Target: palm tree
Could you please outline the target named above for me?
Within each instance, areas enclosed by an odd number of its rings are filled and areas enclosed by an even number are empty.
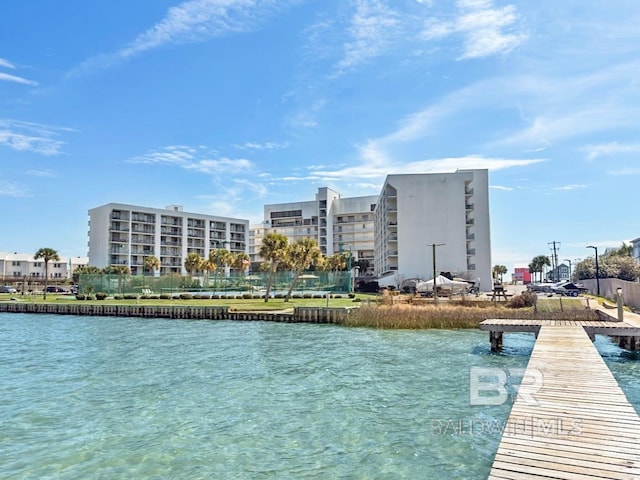
[[[542,282],[542,274],[545,266],[550,266],[551,262],[548,256],[543,255],[539,255],[534,257],[529,265],[529,272],[535,274],[537,271],[539,274],[539,281]]]
[[[153,256],[147,256],[144,260],[144,270],[150,270],[154,276],[157,269],[160,269],[161,265],[160,261],[157,257]]]
[[[281,234],[275,233],[268,233],[263,238],[259,254],[265,261],[269,273],[265,292],[264,301],[268,302],[271,288],[275,275],[277,269],[280,262],[285,259],[288,242],[287,237]]]
[[[45,273],[45,278],[44,299],[46,299],[47,290],[48,284],[48,265],[50,261],[59,261],[60,259],[58,254],[56,250],[49,248],[41,248],[34,254],[34,259],[41,259],[44,261]]]
[[[316,240],[311,238],[297,238],[287,251],[290,260],[293,266],[294,274],[293,278],[289,286],[288,291],[285,297],[285,302],[289,301],[293,289],[299,277],[303,271],[308,268],[311,264],[320,259],[322,255]]]
[[[250,264],[250,259],[249,255],[244,252],[237,252],[233,257],[231,264],[232,267],[240,271],[245,271]]]
[[[214,262],[209,258],[210,259],[203,260],[201,267],[201,268],[205,273],[206,274],[205,279],[205,286],[208,285],[208,284],[210,273],[216,271],[217,267],[216,263]]]
[[[507,267],[503,265],[494,265],[493,270],[493,276],[496,281],[499,278],[501,284],[503,281],[503,275],[507,273]]]
[[[184,266],[190,276],[193,277],[193,274],[202,268],[203,259],[195,252],[190,252],[192,253],[188,253],[185,259]]]

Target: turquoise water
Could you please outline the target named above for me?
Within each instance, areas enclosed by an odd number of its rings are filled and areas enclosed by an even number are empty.
[[[533,344],[532,335],[508,334],[502,355],[490,354],[487,333],[476,331],[383,331],[322,325],[196,321],[0,314],[0,479],[45,478],[179,478],[264,479],[313,478],[394,479],[399,478],[486,479],[500,438],[500,430],[490,426],[506,420],[511,405],[469,406],[469,367],[524,368]],[[620,375],[631,383],[639,363],[624,357],[610,343],[601,342],[611,364],[621,367]]]

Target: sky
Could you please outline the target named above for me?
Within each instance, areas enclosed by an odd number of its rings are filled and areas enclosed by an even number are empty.
[[[348,197],[378,194],[387,174],[452,172],[468,168],[489,168],[492,264],[526,266],[536,255],[551,255],[554,241],[559,261],[577,261],[593,255],[591,245],[603,250],[640,237],[634,192],[640,178],[640,5],[637,0],[520,0],[176,0],[44,1],[3,0],[0,5],[0,196],[1,208],[0,251],[29,253],[46,246],[65,256],[87,256],[88,209],[112,202],[159,208],[178,203],[188,212],[249,219],[252,224],[262,221],[264,204],[314,200],[317,188],[327,186]]]

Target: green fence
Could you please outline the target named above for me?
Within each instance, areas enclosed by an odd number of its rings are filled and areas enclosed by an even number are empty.
[[[265,291],[268,281],[268,273],[264,272],[245,274],[231,272],[227,274],[220,274],[185,276],[177,275],[155,276],[107,274],[80,274],[79,279],[79,293],[88,294],[94,294],[98,292],[104,292],[110,295],[136,294],[141,295],[174,294],[184,292],[196,293],[201,292],[219,293],[224,292],[246,292],[259,293]],[[299,293],[329,292],[334,293],[347,293],[352,291],[351,278],[349,272],[317,272],[304,272],[293,285],[293,291]],[[293,272],[276,272],[271,285],[271,294],[284,293],[289,289],[294,277]]]

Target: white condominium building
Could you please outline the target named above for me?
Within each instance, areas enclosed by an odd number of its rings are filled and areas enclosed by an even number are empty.
[[[101,268],[109,266],[124,265],[130,267],[132,274],[143,274],[145,256],[155,256],[161,261],[160,275],[174,273],[185,274],[184,262],[188,253],[195,253],[207,259],[211,250],[224,248],[233,252],[246,252],[249,227],[248,220],[184,212],[181,206],[175,204],[162,209],[114,203],[111,203],[89,210],[89,264]]]
[[[453,275],[475,281],[480,280],[480,288],[491,289],[491,255],[488,186],[488,170],[459,170],[454,173],[388,175],[378,199],[375,214],[375,259],[376,271],[381,285],[393,284],[397,286],[405,279],[414,278],[429,279],[433,277],[434,261],[437,276],[441,272],[449,272]]]
[[[350,251],[354,261],[368,260],[370,267],[364,270],[373,271],[374,233],[373,213],[378,196],[368,196],[344,198],[338,193],[326,187],[318,188],[315,200],[309,201],[264,205],[264,224],[252,228],[250,254],[253,262],[259,262],[260,241],[264,234],[271,232],[283,234],[292,242],[299,238],[311,238],[316,239],[323,255],[331,255],[335,253]],[[361,271],[360,275],[365,275],[368,271]]]

